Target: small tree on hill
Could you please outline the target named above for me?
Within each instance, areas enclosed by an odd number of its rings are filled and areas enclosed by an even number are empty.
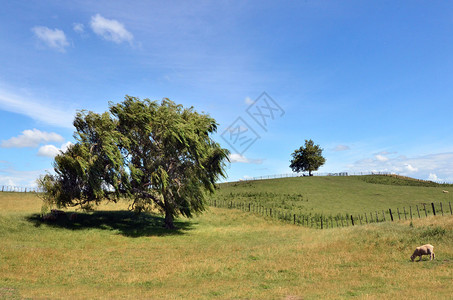
[[[147,99],[142,100],[127,95],[122,103],[110,105],[110,110],[102,114],[84,111],[78,112],[74,121],[76,143],[65,152],[55,157],[54,165],[55,175],[48,174],[38,179],[38,185],[44,190],[43,199],[49,205],[55,205],[59,207],[76,206],[87,208],[104,200],[116,201],[122,198],[131,200],[130,208],[139,211],[156,208],[165,215],[165,227],[174,229],[173,218],[180,214],[190,218],[194,212],[203,212],[205,192],[214,192],[216,181],[221,177],[225,177],[225,165],[229,152],[211,139],[210,135],[217,130],[217,123],[209,115],[197,113],[193,108],[184,108],[167,99],[162,100],[160,104]]]
[[[312,176],[312,171],[317,171],[319,167],[325,163],[325,159],[322,155],[323,149],[318,145],[314,145],[314,143],[311,139],[309,140],[305,140],[305,146],[301,146],[300,148],[295,150],[292,154],[293,159],[291,161],[290,167],[293,172],[301,172],[308,171],[310,176]]]

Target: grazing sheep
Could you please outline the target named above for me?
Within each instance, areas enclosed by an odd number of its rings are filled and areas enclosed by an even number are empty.
[[[441,191],[444,193],[449,193],[449,191],[445,190]]]
[[[51,212],[41,217],[45,221],[56,221],[59,219],[63,218],[67,218],[67,216],[66,212],[62,211],[63,210],[52,209]]]
[[[62,211],[63,210],[52,209],[51,211],[51,215],[52,214],[57,217],[64,216],[66,216],[66,212]]]
[[[55,215],[48,213],[50,214],[47,214],[43,216],[42,217],[43,220],[46,221],[56,221],[57,219]]]
[[[414,261],[414,260],[418,255],[419,257],[419,262],[422,258],[422,255],[430,255],[430,260],[433,260],[435,257],[433,246],[429,244],[425,244],[425,245],[418,247],[417,246],[411,257],[411,260]]]

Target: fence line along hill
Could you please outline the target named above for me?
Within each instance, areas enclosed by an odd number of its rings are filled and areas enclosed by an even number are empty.
[[[451,202],[453,202],[453,184],[442,184],[393,175],[366,175],[364,176],[327,176],[297,177],[263,180],[243,181],[220,184],[218,190],[208,203],[213,206],[242,209],[249,212],[311,227],[323,227],[342,226],[394,220],[400,220],[424,217],[435,214],[452,214]]]

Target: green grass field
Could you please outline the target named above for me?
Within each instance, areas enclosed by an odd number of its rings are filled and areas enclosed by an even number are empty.
[[[174,232],[161,229],[162,220],[159,216],[145,215],[138,217],[124,210],[126,204],[106,205],[91,213],[80,213],[75,222],[43,223],[38,218],[41,208],[41,201],[32,194],[0,193],[0,299],[95,299],[306,299],[344,299],[353,297],[375,299],[403,299],[422,298],[450,299],[453,292],[453,216],[430,217],[414,221],[390,222],[343,228],[317,230],[286,224],[235,210],[211,208],[205,213],[192,219],[180,219],[177,224],[180,229]],[[430,242],[435,246],[436,260],[411,263],[410,259],[414,246]]]
[[[248,207],[249,202],[254,207],[260,206],[292,214],[336,216],[349,214],[360,215],[378,212],[382,219],[382,211],[385,210],[386,217],[389,221],[388,209],[392,209],[395,214],[398,208],[402,211],[404,207],[409,214],[409,206],[413,208],[412,215],[417,216],[416,205],[421,210],[425,204],[428,212],[432,214],[431,203],[435,203],[436,209],[440,215],[440,203],[444,204],[441,208],[450,215],[449,205],[453,200],[453,186],[386,176],[373,176],[323,177],[301,177],[225,183],[220,185],[217,194],[212,198],[221,206],[236,206],[243,203]],[[451,193],[443,193],[443,190],[451,189]]]

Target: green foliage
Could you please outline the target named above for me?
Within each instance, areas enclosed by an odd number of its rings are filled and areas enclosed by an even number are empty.
[[[429,227],[422,231],[420,235],[423,238],[438,238],[443,237],[446,233],[446,229],[439,226],[434,226],[436,227]]]
[[[156,209],[165,214],[166,227],[173,228],[173,218],[180,214],[190,218],[194,212],[200,212],[204,210],[205,191],[214,192],[216,181],[221,177],[225,177],[225,162],[229,153],[209,137],[218,129],[215,120],[208,115],[196,112],[193,108],[185,108],[165,98],[161,103],[147,99],[143,100],[134,97],[126,96],[124,102],[117,104],[110,103],[110,110],[102,114],[86,111],[78,112],[74,121],[76,144],[55,158],[54,168],[56,175],[47,174],[38,180],[39,186],[44,190],[43,199],[49,204],[59,207],[76,206],[87,208],[104,200],[117,201],[122,197],[129,199],[131,203],[130,208],[138,212]]]
[[[310,176],[312,175],[312,172],[318,170],[320,166],[321,166],[325,163],[325,159],[322,155],[323,149],[318,145],[314,145],[314,143],[311,139],[309,140],[305,140],[305,146],[301,146],[300,148],[295,150],[292,154],[293,159],[291,161],[290,167],[293,172],[301,172],[308,171]]]

